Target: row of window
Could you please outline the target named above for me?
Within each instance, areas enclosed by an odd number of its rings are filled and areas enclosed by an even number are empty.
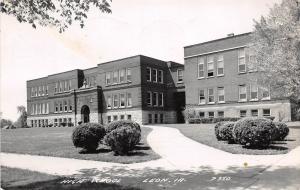
[[[73,106],[72,108],[73,103],[72,100],[63,100],[59,101],[55,101],[54,104],[54,113],[63,112],[72,112]]]
[[[54,125],[56,127],[61,125],[65,126],[69,125],[73,125],[72,120],[72,118],[55,118],[54,120],[53,127]],[[31,122],[31,127],[39,127],[48,126],[49,124],[48,119],[36,119],[38,120],[33,120],[29,121]]]
[[[162,107],[164,106],[164,93],[158,92],[154,92],[148,91],[147,93],[147,97],[146,102],[147,100],[147,106]]]
[[[48,94],[48,86],[46,85],[41,85],[43,86],[33,87],[31,89],[31,97],[47,96]]]
[[[119,94],[107,95],[107,109],[118,108],[132,107],[132,97],[131,93],[121,93]]]
[[[48,124],[48,119],[41,119],[37,120],[33,120],[29,121],[32,123],[30,123],[31,127],[41,127],[49,125]]]
[[[202,118],[207,118],[205,117],[211,118],[215,118],[215,117],[219,118],[223,118],[224,116],[224,111],[219,111],[213,112],[215,111],[211,111],[207,112],[199,112],[199,117]],[[245,117],[247,116],[258,117],[258,109],[254,109],[250,110],[240,110],[240,114],[239,117]],[[263,117],[267,117],[271,116],[271,112],[270,109],[263,109],[262,111],[262,115]]]
[[[211,54],[206,56],[202,56],[198,57],[198,79],[205,78],[205,77],[224,76],[225,72],[224,71],[224,58],[223,54],[219,53],[220,54]],[[241,73],[246,73],[247,65],[248,67],[248,72],[252,72],[257,70],[257,67],[254,66],[254,56],[248,53],[248,56],[246,56],[246,48],[242,48],[238,50],[238,72]],[[206,66],[206,71],[205,68],[205,64]]]
[[[70,91],[72,88],[72,81],[70,80],[65,80],[63,81],[59,81],[55,83],[54,93],[58,93]]]
[[[148,67],[145,69],[147,70],[146,73],[147,82],[151,82],[164,84],[163,83],[164,78],[163,74],[163,70],[159,70],[154,68]]]
[[[54,126],[58,126],[63,125],[65,126],[69,124],[74,124],[72,122],[72,118],[55,118],[54,121]]]
[[[96,77],[94,76],[88,76],[84,78],[83,86],[86,88],[91,87],[93,87],[97,85],[96,82]]]
[[[49,114],[47,113],[49,113],[49,103],[38,103],[36,104],[31,104],[31,115]]]
[[[121,115],[117,116],[119,115],[107,116],[107,123],[111,123],[112,121],[125,120],[125,115],[123,114]],[[127,114],[126,117],[127,120],[132,120],[132,116],[129,114]]]
[[[177,83],[182,83],[183,82],[184,72],[182,69],[178,69],[177,72]]]
[[[207,93],[205,93],[205,89],[200,89],[199,92],[199,104],[204,104],[208,103],[209,104],[213,104],[217,102],[220,103],[225,103],[225,88],[223,87],[217,87],[217,99],[215,99],[215,88],[209,88],[207,89]],[[269,88],[262,88],[264,87],[258,88],[259,87],[255,84],[251,84],[253,85],[250,85],[250,101],[253,101],[258,100],[258,95],[259,89],[260,89],[262,96],[262,100],[269,99],[270,99],[270,93]],[[239,94],[239,101],[242,102],[247,101],[247,86],[245,85],[240,85],[238,86]]]
[[[158,114],[157,113],[153,114],[148,114],[148,123],[150,124],[154,123],[155,124],[160,123],[164,123],[164,114],[160,113],[162,114]]]
[[[119,84],[130,82],[132,81],[132,77],[131,70],[130,68],[125,69],[124,67],[124,69],[116,70],[111,72],[107,72],[105,73],[105,77],[106,85],[110,85]]]

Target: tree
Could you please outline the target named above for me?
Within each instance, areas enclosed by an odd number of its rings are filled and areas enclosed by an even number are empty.
[[[3,127],[12,125],[12,121],[8,119],[1,119],[0,124],[0,128],[4,128]]]
[[[260,21],[255,21],[255,28],[252,37],[252,43],[249,50],[254,54],[253,64],[257,64],[259,72],[258,82],[262,84],[270,84],[273,96],[288,97],[299,100],[300,96],[300,22],[299,18],[300,14],[300,5],[294,0],[283,0],[281,4],[275,4],[273,8],[271,8],[268,17],[261,17]]]
[[[25,22],[31,24],[34,29],[37,24],[41,26],[53,26],[59,29],[59,32],[63,32],[75,21],[79,22],[80,26],[82,27],[84,26],[84,22],[87,17],[87,13],[90,11],[91,7],[95,7],[104,13],[111,13],[110,4],[111,0],[1,0],[0,4],[0,8],[1,12],[6,14],[15,16],[19,22]]]
[[[20,113],[20,115],[18,119],[15,123],[15,126],[20,128],[27,127],[27,115],[26,108],[23,106],[17,106],[18,113]]]

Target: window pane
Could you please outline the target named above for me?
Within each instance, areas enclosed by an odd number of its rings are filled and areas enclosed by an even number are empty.
[[[131,107],[132,105],[132,98],[131,93],[128,93],[127,96],[127,107]]]
[[[127,70],[127,81],[130,82],[131,82],[131,77],[132,79],[131,74],[131,69],[129,67]]]

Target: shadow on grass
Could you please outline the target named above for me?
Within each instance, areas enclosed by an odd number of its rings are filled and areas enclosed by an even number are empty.
[[[82,154],[93,154],[106,153],[110,152],[113,150],[106,148],[100,148],[94,151],[88,151],[84,149],[80,150],[79,153]]]
[[[288,150],[288,149],[287,147],[272,145],[272,144],[266,147],[254,147],[244,146],[245,145],[241,146],[246,149],[253,150]]]
[[[20,186],[12,186],[8,183],[4,183],[3,187],[6,189],[30,189],[34,190],[43,189],[75,189],[73,190],[82,189],[120,190],[161,189],[173,189],[178,190],[189,189],[193,190],[212,189],[228,190],[231,189],[246,189],[253,185],[254,185],[259,189],[284,189],[288,187],[297,187],[298,182],[300,175],[300,169],[293,167],[279,167],[274,170],[266,170],[267,166],[243,167],[230,167],[223,171],[216,172],[210,167],[202,166],[193,171],[177,170],[171,171],[165,170],[162,168],[145,168],[141,170],[121,167],[109,168],[100,170],[96,169],[82,169],[80,175],[75,175],[63,178],[53,179],[46,181],[35,182]],[[111,183],[103,182],[103,179],[109,179],[113,180],[116,179],[118,183]],[[80,183],[75,183],[77,182],[84,179],[84,182]],[[227,180],[223,180],[225,176]],[[262,173],[264,175],[258,175]]]

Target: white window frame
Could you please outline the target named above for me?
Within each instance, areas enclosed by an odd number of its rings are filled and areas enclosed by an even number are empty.
[[[119,94],[114,94],[113,97],[113,106],[112,104],[113,108],[118,108],[119,106]],[[117,100],[117,102],[115,105],[115,100]],[[116,97],[117,97],[117,98],[116,99]]]
[[[72,80],[69,80],[69,88],[68,86],[70,92],[71,89],[72,91]]]
[[[105,75],[105,81],[106,85],[110,85],[112,82],[112,77],[111,76],[112,72],[106,72]]]
[[[208,99],[208,104],[214,104],[215,102],[215,95],[214,88],[209,88],[207,89]],[[210,101],[210,97],[213,97],[213,101]],[[213,94],[211,95],[209,91],[212,90]]]
[[[158,70],[157,69],[153,69],[152,73],[153,71],[153,78],[152,82],[157,83],[158,81]]]
[[[267,108],[265,108],[262,110],[263,114],[262,112],[263,117],[270,117],[271,115],[271,109]],[[265,115],[264,112],[265,110],[269,110],[269,115]]]
[[[214,60],[214,56],[212,55],[208,55],[207,58],[207,78],[210,78],[215,76],[215,71]],[[212,70],[213,75],[211,76],[209,76],[209,71]],[[209,70],[209,65],[212,65],[212,69]],[[209,59],[212,58],[212,60]]]
[[[225,114],[225,112],[223,111],[217,111],[217,117],[220,118],[224,118]],[[220,113],[223,113],[223,116],[220,117]]]
[[[117,70],[115,71],[113,71],[113,82],[112,80],[113,83],[111,84],[118,84],[119,82],[119,71]],[[117,75],[115,78],[115,72]],[[115,79],[117,80],[115,82],[114,78]]]
[[[120,93],[119,96],[120,97],[119,100],[120,108],[125,108],[126,104],[126,97],[125,93]],[[122,98],[123,100],[124,105],[120,105],[122,104]]]
[[[219,54],[218,56],[217,65],[217,76],[224,76],[224,58],[223,54]],[[222,68],[223,69],[223,73],[220,74],[219,72],[219,68]],[[220,64],[222,64],[222,67],[220,67]]]
[[[157,81],[162,84],[163,84],[164,78],[163,74],[163,70],[158,70],[158,76],[161,76],[157,78],[161,80]]]
[[[208,114],[208,118],[215,118],[215,114],[214,111],[209,111]],[[210,116],[210,113],[213,113],[213,117]]]
[[[238,86],[239,98],[239,102],[246,102],[247,100],[247,86],[245,85],[240,85]],[[241,99],[241,88],[244,87],[246,92],[245,93],[246,96],[245,99]]]
[[[270,86],[266,87],[261,87],[261,93],[262,99],[260,100],[270,100],[271,99],[270,90]],[[263,95],[265,91],[268,91],[268,95],[270,95],[268,97],[264,97]]]
[[[147,67],[146,70],[146,78],[147,82],[151,82],[152,78],[152,69],[149,67]],[[148,71],[150,71],[149,76],[150,77],[148,80]]]
[[[153,92],[149,91],[148,90],[146,99],[147,103],[147,106],[152,106],[152,93]],[[148,98],[149,96],[150,98],[151,99]],[[150,100],[150,102],[147,101]]]
[[[158,92],[153,92],[152,95],[153,95],[152,102],[154,107],[158,107]],[[155,105],[153,102],[154,98],[155,100]]]
[[[246,52],[245,48],[240,48],[242,49],[238,49],[238,73],[246,73],[247,71],[246,56]],[[245,71],[240,71],[240,66],[243,65],[244,65],[245,69]],[[244,60],[244,64],[241,64],[241,60]],[[243,52],[243,54],[240,53]]]
[[[71,112],[73,111],[72,100],[69,100],[68,103],[68,107],[69,107],[68,111]]]
[[[257,101],[258,99],[258,85],[256,84],[251,84],[250,87],[250,101]],[[255,90],[256,88],[256,98],[253,98],[252,96],[252,92],[255,92],[251,90],[253,89],[252,88],[255,86],[256,86]]]
[[[127,97],[126,104],[127,107],[132,107],[132,94],[131,93],[127,93]]]
[[[126,80],[127,80],[127,82],[131,82],[132,81],[132,73],[130,68],[125,69],[128,71],[126,71]],[[130,76],[130,77],[129,77]],[[129,79],[130,78],[130,79]]]
[[[203,105],[206,104],[206,100],[205,91],[204,89],[199,89],[199,105]],[[204,102],[201,102],[201,96],[202,98],[201,94],[201,91],[203,91]]]
[[[183,69],[177,69],[177,83],[183,83],[184,77]],[[179,73],[180,72],[183,74],[179,75]],[[179,80],[180,79],[182,80]]]
[[[240,110],[240,118],[245,117],[247,117],[247,110]],[[245,115],[243,116],[242,117],[242,112],[245,112]]]
[[[204,57],[198,57],[198,74],[197,78],[200,79],[201,79],[205,78],[205,74],[204,63]],[[203,69],[201,71],[200,69],[200,65],[202,65]],[[200,76],[200,70],[203,74],[203,76]]]
[[[259,115],[258,110],[259,109],[252,109],[251,112],[251,116],[254,117],[258,117],[258,113]],[[253,115],[253,111],[257,111],[257,115],[255,115],[257,116]]]
[[[161,104],[159,104],[159,100],[158,102],[158,106],[161,107],[165,106],[164,105],[164,93],[159,93],[159,95],[157,96],[159,96],[158,100],[161,98]]]
[[[126,82],[126,69],[124,68],[125,69],[120,69],[119,72],[119,82],[122,83]],[[123,82],[121,79],[121,75],[123,72]]]
[[[225,88],[223,87],[218,87],[217,90],[218,99],[218,103],[225,103]],[[220,101],[220,96],[223,96],[224,98],[224,100],[222,101]],[[222,91],[223,89],[223,94],[221,94],[219,93],[221,89]]]

